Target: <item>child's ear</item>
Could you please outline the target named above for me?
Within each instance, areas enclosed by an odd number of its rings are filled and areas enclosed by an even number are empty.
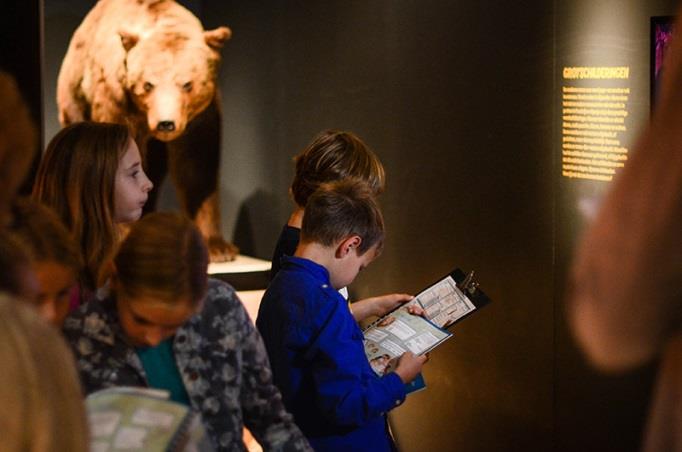
[[[342,241],[338,246],[336,252],[336,258],[343,258],[347,256],[352,250],[357,249],[360,245],[362,241],[361,237],[357,235],[352,235]]]

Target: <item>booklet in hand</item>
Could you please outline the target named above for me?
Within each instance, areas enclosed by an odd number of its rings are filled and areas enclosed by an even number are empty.
[[[377,321],[364,330],[364,347],[367,358],[371,367],[379,377],[393,370],[399,357],[408,350],[417,355],[421,355],[431,350],[444,341],[451,337],[451,333],[440,328],[425,318],[408,312],[408,305],[403,305]],[[404,386],[407,394],[426,388],[426,384],[421,373],[416,379]]]
[[[458,268],[416,295],[414,300],[409,303],[417,303],[425,310],[425,317],[441,328],[449,328],[467,316],[491,302],[488,296],[479,288],[479,284],[473,279],[474,271],[466,275]]]
[[[416,295],[414,299],[377,320],[364,329],[364,346],[366,355],[373,370],[380,376],[392,370],[400,356],[408,350],[417,355],[427,353],[451,337],[452,333],[446,329],[491,301],[479,288],[473,277],[473,272],[466,276],[460,269],[456,269]],[[408,386],[408,392],[422,389],[426,386],[422,376]],[[408,312],[408,307],[416,303],[424,309],[424,317],[413,315]]]
[[[168,392],[149,388],[127,387],[114,387],[94,392],[84,400],[89,420],[91,435],[90,451],[96,452],[127,450],[164,451],[191,451],[210,452],[214,450],[204,429],[199,416],[184,405],[168,400]]]

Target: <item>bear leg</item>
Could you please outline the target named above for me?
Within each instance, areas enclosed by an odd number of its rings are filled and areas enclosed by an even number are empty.
[[[219,206],[218,191],[220,160],[220,116],[217,107],[213,104],[190,123],[185,133],[178,139],[168,143],[169,172],[174,182],[180,203],[184,211],[192,218],[206,240],[212,262],[221,262],[233,260],[238,253],[238,248],[224,239],[221,230],[221,219]]]

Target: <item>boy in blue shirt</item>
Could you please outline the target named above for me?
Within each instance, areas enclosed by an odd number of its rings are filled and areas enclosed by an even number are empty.
[[[275,383],[281,390],[285,405],[314,448],[319,451],[388,451],[394,448],[386,423],[385,413],[403,402],[405,395],[405,385],[416,377],[427,358],[407,352],[399,358],[394,371],[379,378],[371,368],[364,351],[362,333],[348,308],[347,302],[337,290],[350,284],[361,270],[371,263],[380,252],[384,236],[383,218],[370,189],[362,182],[352,179],[323,185],[308,199],[302,224],[301,239],[294,256],[283,258],[281,268],[266,291],[259,310],[257,325],[267,348]]]

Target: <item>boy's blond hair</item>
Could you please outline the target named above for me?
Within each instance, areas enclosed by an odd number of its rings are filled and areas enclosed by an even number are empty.
[[[295,175],[290,189],[294,200],[298,206],[305,207],[310,196],[321,184],[353,177],[364,181],[375,196],[383,192],[385,184],[385,174],[383,166],[374,152],[357,136],[351,132],[332,130],[325,130],[317,135],[309,145],[300,153],[294,157],[295,169]]]
[[[301,241],[319,243],[325,246],[333,246],[345,238],[356,235],[362,239],[357,251],[360,256],[372,247],[377,246],[377,253],[381,250],[385,234],[383,216],[374,196],[374,192],[366,182],[356,179],[346,179],[339,181],[323,184],[309,197],[302,223],[301,236]]]

